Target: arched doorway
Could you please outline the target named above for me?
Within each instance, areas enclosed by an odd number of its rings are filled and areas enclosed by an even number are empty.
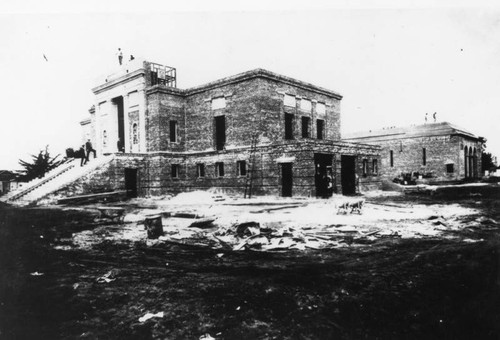
[[[464,147],[464,177],[467,178],[468,178],[468,147]]]
[[[476,178],[478,177],[477,159],[477,151],[475,147],[473,150],[473,157],[472,155],[473,160],[472,165],[473,163],[473,177]]]
[[[469,173],[468,177],[471,178],[473,177],[473,160],[472,147],[469,147],[468,167]]]

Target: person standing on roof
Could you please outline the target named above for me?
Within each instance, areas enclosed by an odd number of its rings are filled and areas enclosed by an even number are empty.
[[[118,53],[117,53],[119,64],[120,65],[122,65],[123,58],[123,54],[120,47],[119,49],[118,47]]]

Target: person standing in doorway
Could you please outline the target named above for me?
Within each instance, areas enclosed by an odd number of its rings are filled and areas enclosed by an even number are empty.
[[[89,156],[91,152],[93,153],[94,157],[95,160],[96,156],[96,151],[97,150],[93,149],[92,144],[89,138],[85,145],[86,153],[86,164],[89,160]]]
[[[122,65],[123,58],[123,54],[120,47],[119,49],[118,47],[118,53],[117,53],[119,64],[120,65]]]
[[[117,142],[117,146],[118,152],[124,152],[124,144],[121,140],[121,138],[118,138]]]

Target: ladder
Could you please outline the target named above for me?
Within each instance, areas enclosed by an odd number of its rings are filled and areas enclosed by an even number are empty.
[[[250,155],[251,169],[249,169],[246,179],[245,183],[245,187],[244,198],[247,198],[247,194],[250,199],[252,195],[252,187],[255,169],[255,158],[256,148],[258,140],[258,132],[254,132],[252,135],[251,144]]]

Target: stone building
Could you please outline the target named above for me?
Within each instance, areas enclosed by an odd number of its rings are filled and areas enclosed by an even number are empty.
[[[381,181],[377,171],[380,163],[380,147],[371,145],[342,141],[340,133],[340,104],[342,96],[335,92],[301,81],[260,69],[253,70],[188,89],[176,88],[176,69],[145,61],[134,60],[115,73],[102,79],[92,91],[95,95],[95,104],[89,111],[90,117],[81,123],[86,139],[91,139],[99,155],[113,155],[112,162],[79,181],[85,192],[126,189],[131,196],[138,195],[144,196],[212,188],[229,192],[289,196],[326,196],[331,192],[348,194],[379,187]]]
[[[444,181],[481,178],[481,155],[484,139],[473,134],[464,129],[447,122],[441,122],[414,126],[365,131],[345,135],[344,141],[366,143],[381,146],[381,156],[380,173],[383,178],[390,179],[406,174],[417,173],[423,177],[431,180]]]
[[[18,188],[20,182],[19,181],[20,174],[12,171],[6,170],[0,170],[0,196]]]

